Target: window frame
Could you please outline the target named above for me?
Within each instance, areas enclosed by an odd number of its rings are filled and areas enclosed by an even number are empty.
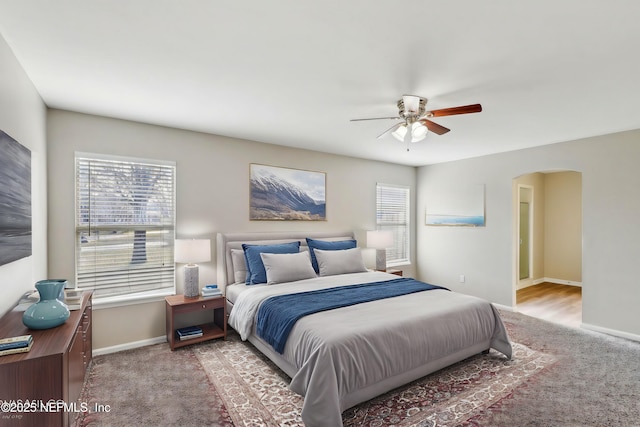
[[[176,162],[172,161],[82,152],[74,152],[74,204],[74,259],[75,263],[74,274],[76,286],[81,290],[94,290],[93,300],[95,305],[101,308],[112,307],[162,300],[165,296],[175,294],[176,288],[174,255],[172,250],[175,241],[176,219]],[[79,280],[80,242],[80,233],[86,230],[92,224],[84,224],[80,221],[81,189],[79,168],[82,162],[113,162],[152,166],[170,171],[170,184],[169,205],[169,224],[165,223],[161,226],[151,224],[133,223],[124,223],[120,225],[96,225],[93,229],[110,229],[117,228],[133,230],[140,226],[145,230],[162,228],[167,234],[168,239],[166,241],[169,246],[167,252],[171,254],[166,263],[162,262],[165,266],[166,273],[157,273],[159,277],[163,276],[164,285],[154,289],[125,292],[115,295],[100,295],[93,286],[82,285]],[[150,268],[157,270],[157,265]],[[126,272],[126,268],[118,271]],[[128,286],[123,283],[122,287]]]
[[[395,247],[392,249],[387,249],[387,267],[396,267],[406,265],[410,265],[411,261],[411,187],[404,185],[382,183],[378,182],[376,185],[376,230],[391,230],[394,234],[394,243]],[[388,221],[382,221],[380,217],[384,214],[380,211],[380,189],[385,189],[390,191],[397,190],[402,190],[406,192],[403,196],[405,200],[404,216],[407,220],[398,222]],[[397,230],[393,230],[399,226],[404,226],[404,239],[398,238]],[[404,252],[405,257],[400,257],[394,258],[390,252],[400,253]],[[404,246],[401,241],[401,240],[404,240]]]

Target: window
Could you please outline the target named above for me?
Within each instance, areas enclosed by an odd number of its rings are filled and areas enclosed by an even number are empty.
[[[173,291],[175,287],[174,262],[175,196],[175,163],[154,161],[80,153],[76,153],[76,283],[79,288],[93,289],[95,300],[110,297],[153,294],[160,290]]]
[[[376,222],[378,230],[389,230],[393,232],[394,240],[394,247],[387,249],[387,266],[393,266],[410,263],[409,241],[410,229],[410,191],[409,187],[383,184],[377,184],[376,191]]]

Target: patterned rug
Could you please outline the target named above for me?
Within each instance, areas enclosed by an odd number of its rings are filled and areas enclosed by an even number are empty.
[[[480,425],[479,419],[484,411],[491,407],[499,406],[500,402],[556,360],[552,355],[535,351],[523,345],[514,343],[514,356],[510,362],[497,352],[475,356],[345,411],[343,419],[344,426],[439,426]],[[227,341],[218,341],[209,345],[192,347],[196,355],[223,402],[229,416],[235,426],[304,426],[300,417],[303,398],[288,389],[289,378],[252,346],[239,340],[238,335],[232,334]]]

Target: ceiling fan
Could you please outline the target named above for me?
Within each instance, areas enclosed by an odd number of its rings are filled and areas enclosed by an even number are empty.
[[[430,120],[428,118],[481,112],[482,108],[480,104],[475,104],[429,111],[426,111],[426,107],[427,99],[412,95],[404,95],[397,103],[399,114],[397,117],[387,117],[356,119],[350,121],[385,120],[383,119],[402,120],[401,122],[397,123],[378,136],[378,138],[384,138],[389,133],[400,141],[407,143],[407,147],[410,142],[416,142],[420,141],[426,137],[428,130],[441,136],[451,130]]]

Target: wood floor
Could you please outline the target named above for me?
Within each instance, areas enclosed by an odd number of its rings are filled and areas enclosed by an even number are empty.
[[[580,327],[582,320],[582,296],[581,287],[577,286],[564,285],[545,282],[540,284],[527,287],[516,291],[516,306],[518,311],[533,317],[539,318],[572,327]]]

